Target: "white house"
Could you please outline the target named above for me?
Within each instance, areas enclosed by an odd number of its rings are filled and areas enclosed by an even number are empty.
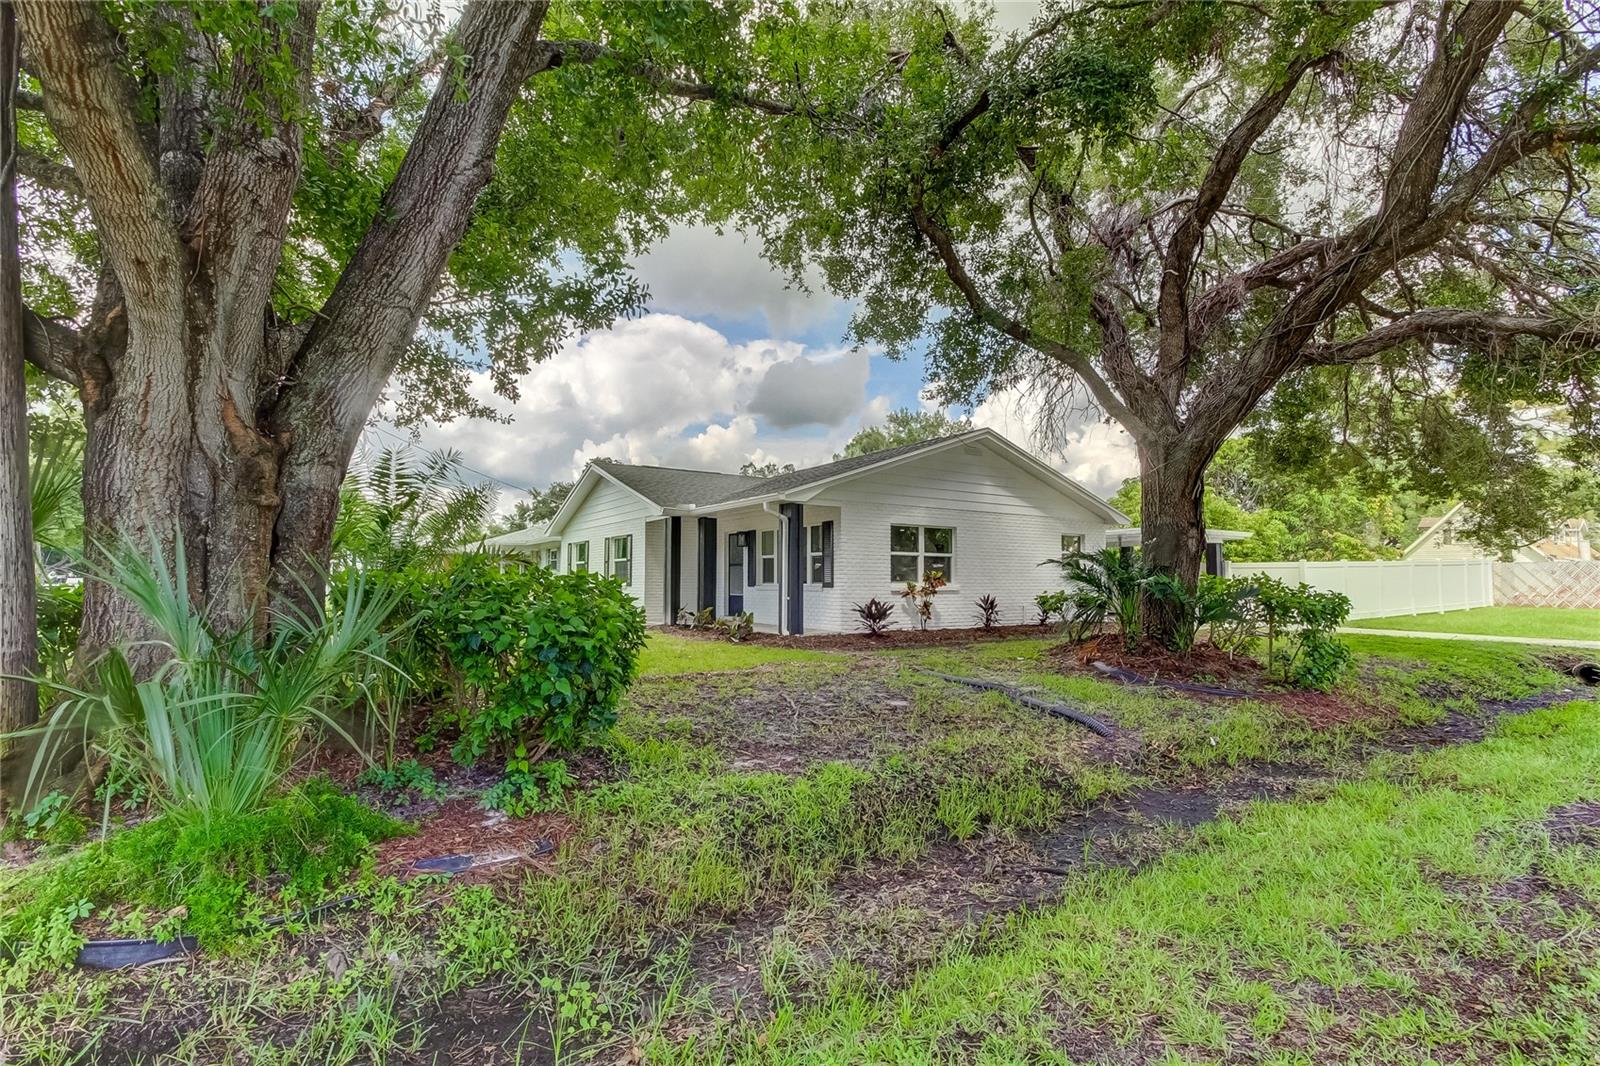
[[[1032,621],[1036,594],[1063,587],[1059,570],[1038,564],[1073,548],[1099,549],[1128,519],[1100,498],[991,430],[982,429],[765,478],[706,471],[632,465],[598,459],[589,465],[547,528],[506,535],[564,570],[593,569],[619,576],[642,606],[650,625],[670,623],[681,609],[712,609],[718,616],[750,611],[759,629],[790,634],[847,632],[857,628],[852,606],[875,597],[895,604],[900,626],[915,624],[911,609],[896,597],[906,583],[933,569],[943,571],[949,583],[934,599],[933,627],[973,626],[977,597],[994,595],[1006,624]]]
[[[1463,503],[1457,503],[1441,516],[1422,518],[1419,523],[1419,535],[1403,551],[1403,558],[1422,560],[1501,560],[1520,562],[1546,562],[1556,560],[1586,561],[1593,558],[1590,523],[1586,519],[1573,518],[1562,521],[1544,539],[1514,548],[1508,557],[1466,538],[1463,531],[1473,516]]]

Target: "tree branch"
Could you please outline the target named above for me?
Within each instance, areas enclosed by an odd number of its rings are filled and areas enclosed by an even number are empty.
[[[112,32],[96,4],[56,3],[51,0],[17,0],[17,13],[38,68],[47,118],[69,158],[79,166],[78,175],[108,262],[119,276],[129,301],[130,314],[137,319],[144,309],[173,311],[181,300],[182,257],[172,217],[155,162],[140,135],[135,109],[133,85],[118,65],[118,49]]]
[[[1187,330],[1189,320],[1188,297],[1196,252],[1209,223],[1222,206],[1250,152],[1280,114],[1306,72],[1331,58],[1331,53],[1298,57],[1290,64],[1280,85],[1259,99],[1235,125],[1216,152],[1186,211],[1180,215],[1163,257],[1158,307],[1159,334],[1156,372],[1167,382],[1167,391],[1175,397],[1181,387],[1190,345]]]
[[[963,264],[948,232],[927,213],[920,190],[912,205],[912,219],[917,228],[934,246],[945,272],[975,315],[987,325],[1068,368],[1080,378],[1101,407],[1137,437],[1145,433],[1145,426],[1087,358],[1060,342],[1040,336],[1020,322],[998,310],[984,297]]]
[[[40,186],[83,197],[84,190],[73,167],[67,164],[57,162],[30,150],[19,148],[17,152],[17,174]]]
[[[448,45],[453,38],[448,36],[417,63],[383,81],[374,91],[364,107],[348,106],[331,118],[322,141],[322,150],[326,155],[335,156],[352,147],[359,147],[383,130],[383,117],[391,111],[406,94],[416,89],[428,75],[440,70],[448,54]]]
[[[1495,342],[1520,337],[1538,338],[1562,349],[1590,350],[1600,347],[1600,326],[1552,316],[1523,316],[1455,308],[1432,308],[1410,314],[1348,341],[1305,346],[1300,358],[1307,365],[1334,366],[1360,362],[1413,341],[1424,340],[1446,341],[1476,347],[1485,347]]]
[[[23,323],[24,333],[24,358],[45,374],[76,386],[82,385],[82,378],[79,365],[83,339],[77,330],[68,325],[40,315],[28,309],[24,309]]]
[[[614,62],[632,74],[641,78],[665,94],[689,100],[718,101],[737,105],[776,116],[807,114],[815,117],[815,111],[795,107],[787,103],[741,89],[734,89],[681,78],[654,64],[633,61],[605,45],[584,40],[547,40],[538,42],[537,49],[544,62],[542,69],[552,69],[567,63],[591,65],[604,61]]]

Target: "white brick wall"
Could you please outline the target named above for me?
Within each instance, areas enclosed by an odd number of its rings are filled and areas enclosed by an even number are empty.
[[[889,529],[896,524],[951,527],[956,530],[952,582],[934,598],[934,627],[970,627],[976,623],[975,599],[987,593],[998,597],[1003,624],[1028,623],[1036,617],[1032,601],[1038,593],[1064,587],[1058,569],[1037,564],[1059,554],[1062,534],[1078,534],[1089,551],[1104,546],[1107,522],[1086,506],[983,446],[975,444],[926,456],[845,482],[803,504],[805,525],[834,521],[834,586],[804,585],[803,606],[806,633],[849,632],[857,628],[853,605],[876,596],[895,605],[897,627],[916,626],[913,609],[897,597],[901,587],[890,580]],[[628,533],[634,536],[634,566],[630,590],[641,603],[652,626],[667,623],[664,591],[668,522],[631,493],[602,480],[562,532],[562,566],[571,541],[590,540],[591,565],[598,569],[604,564],[604,537]],[[717,514],[716,615],[728,614],[727,536],[741,530],[777,530],[778,572],[782,575],[783,547],[778,516],[756,506]],[[739,590],[759,629],[775,631],[780,617],[780,582],[761,583],[758,570],[756,582]],[[685,606],[696,605],[700,553],[696,518],[682,519],[681,598]]]
[[[1036,565],[1059,554],[1062,534],[1082,535],[1087,551],[1104,547],[1106,521],[1043,482],[979,447],[975,456],[964,449],[923,458],[845,483],[827,493],[827,501],[841,506],[844,518],[836,534],[835,585],[847,598],[839,629],[854,629],[855,617],[848,605],[875,596],[896,605],[896,626],[906,628],[918,625],[913,607],[897,597],[903,587],[890,580],[889,527],[895,524],[955,528],[955,551],[950,584],[936,595],[931,627],[971,627],[977,620],[976,598],[989,593],[999,600],[1002,624],[1024,624],[1037,618],[1032,600],[1039,593],[1065,587],[1057,568]]]

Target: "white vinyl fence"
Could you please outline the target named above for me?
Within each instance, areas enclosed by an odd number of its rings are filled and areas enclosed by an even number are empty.
[[[1360,619],[1457,610],[1493,605],[1494,601],[1493,563],[1480,560],[1448,561],[1372,561],[1236,563],[1229,568],[1233,576],[1263,574],[1294,584],[1303,582],[1318,589],[1341,592],[1352,601],[1351,619]]]

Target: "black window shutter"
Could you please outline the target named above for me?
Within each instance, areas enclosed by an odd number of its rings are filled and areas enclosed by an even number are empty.
[[[834,523],[830,520],[821,523],[822,581],[822,587],[827,588],[833,587],[834,579]]]
[[[611,576],[611,549],[612,539],[608,537],[603,540],[603,569],[602,573],[607,577]]]
[[[757,533],[754,529],[742,533],[745,547],[745,563],[746,583],[749,588],[758,584],[757,537]]]

